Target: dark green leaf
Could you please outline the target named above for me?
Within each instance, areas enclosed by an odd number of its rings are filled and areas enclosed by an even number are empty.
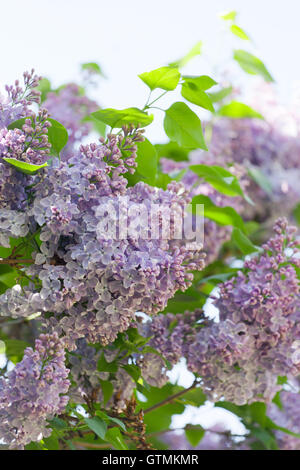
[[[96,417],[90,418],[85,418],[84,420],[88,427],[97,435],[102,439],[104,440],[105,438],[106,433],[107,429],[107,425],[106,422],[97,416]]]
[[[176,88],[180,78],[180,74],[176,67],[165,66],[154,70],[150,72],[146,72],[139,75],[139,78],[152,90],[159,88],[168,91],[174,90]]]
[[[270,73],[268,71],[264,64],[260,59],[248,52],[243,50],[234,50],[234,58],[238,63],[243,70],[250,74],[259,75],[263,77],[265,81],[269,82],[273,82],[274,80]]]
[[[111,382],[109,381],[100,380],[101,388],[102,388],[103,398],[104,404],[106,404],[112,396],[113,394],[113,386]]]
[[[44,438],[43,441],[48,451],[49,450],[59,450],[59,442],[57,437],[53,435],[52,435],[47,438]]]
[[[170,140],[177,142],[180,146],[190,148],[199,148],[207,150],[202,131],[201,122],[197,115],[183,102],[176,102],[165,112],[164,127],[165,131]]]
[[[128,450],[128,446],[125,443],[122,435],[119,428],[118,427],[114,427],[107,430],[105,437],[105,440],[112,444],[115,449],[120,450]]]
[[[107,362],[105,358],[104,353],[102,353],[102,354],[99,360],[98,359],[98,363],[97,367],[100,372],[116,372],[118,369],[118,367],[115,361],[109,362]]]
[[[190,425],[189,427],[185,429],[185,435],[187,439],[193,447],[196,447],[204,436],[205,434],[205,430],[199,426],[194,426]]]

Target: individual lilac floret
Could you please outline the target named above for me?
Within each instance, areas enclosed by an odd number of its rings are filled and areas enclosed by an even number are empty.
[[[51,420],[55,415],[63,413],[68,401],[67,393],[70,383],[68,377],[69,370],[65,366],[65,355],[63,343],[59,339],[56,333],[39,336],[35,343],[35,351],[31,348],[25,349],[23,360],[15,366],[13,370],[9,372],[5,378],[0,378],[0,438],[12,448],[21,449],[32,441],[38,441],[50,435],[52,431],[48,426],[47,420]]]

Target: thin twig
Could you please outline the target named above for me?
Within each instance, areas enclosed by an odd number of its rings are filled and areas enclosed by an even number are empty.
[[[164,405],[169,403],[188,392],[189,391],[195,388],[198,383],[199,382],[194,382],[190,387],[183,390],[175,394],[156,404],[144,410],[144,414],[148,413]]]

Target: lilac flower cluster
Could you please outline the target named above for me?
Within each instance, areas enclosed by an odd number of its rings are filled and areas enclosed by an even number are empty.
[[[261,400],[269,402],[280,388],[277,384],[277,375],[296,376],[300,373],[300,335],[299,284],[295,267],[299,265],[299,252],[294,239],[294,228],[288,226],[286,220],[280,218],[274,227],[275,235],[264,245],[261,253],[245,262],[244,271],[238,273],[236,277],[220,285],[220,296],[214,299],[215,306],[219,309],[220,322],[211,321],[200,314],[169,315],[160,315],[142,327],[145,335],[151,338],[149,343],[173,365],[181,358],[186,356],[188,368],[201,377],[203,390],[211,401],[215,401],[223,398],[239,405]],[[152,363],[152,371],[157,369],[156,380],[158,382],[165,372],[160,359],[152,355],[149,359]]]
[[[213,401],[222,397],[239,405],[258,400],[270,401],[278,389],[277,384],[277,375],[296,376],[300,371],[300,361],[299,284],[294,266],[299,266],[299,253],[293,235],[296,229],[288,226],[286,220],[280,218],[274,227],[275,235],[262,247],[263,251],[257,256],[245,262],[244,272],[239,272],[235,278],[220,285],[220,297],[213,302],[220,312],[220,322],[212,324],[210,328],[205,328],[197,334],[194,343],[190,345],[188,356],[188,367],[202,377],[204,389]]]
[[[44,103],[45,108],[48,110],[52,117],[64,125],[68,131],[69,139],[67,144],[62,152],[61,159],[66,160],[73,155],[76,145],[86,136],[92,131],[92,123],[88,121],[84,121],[83,119],[99,108],[99,105],[81,93],[79,86],[73,83],[70,83],[60,89],[56,92],[49,92],[46,100]]]
[[[65,366],[65,357],[64,346],[55,333],[41,336],[35,341],[35,351],[31,348],[26,349],[22,361],[16,365],[14,369],[8,373],[5,378],[0,378],[0,438],[12,448],[21,449],[32,441],[37,441],[49,436],[52,431],[48,426],[47,420],[51,420],[56,414],[61,414],[64,410],[68,401],[66,394],[70,384],[68,378],[68,370]]]
[[[9,124],[21,118],[27,117],[32,115],[32,111],[30,107],[32,103],[39,103],[41,93],[35,89],[38,85],[41,79],[42,78],[34,74],[34,70],[32,68],[31,72],[24,72],[23,76],[24,82],[24,88],[21,87],[18,80],[16,80],[14,85],[6,86],[7,98],[0,98],[0,129],[8,127]]]
[[[135,169],[136,142],[142,139],[141,132],[131,133],[127,130],[123,136],[108,135],[108,142],[81,147],[80,152],[68,160],[50,168],[45,179],[39,184],[35,184],[34,200],[26,214],[41,227],[40,236],[42,243],[38,252],[33,253],[34,263],[25,270],[26,274],[37,281],[19,290],[15,288],[7,290],[0,298],[1,314],[14,317],[25,316],[38,312],[53,312],[46,324],[60,333],[66,335],[68,348],[75,348],[76,339],[84,337],[90,342],[100,342],[106,344],[114,340],[119,331],[126,331],[138,310],[153,314],[163,309],[169,299],[179,289],[184,290],[190,286],[193,277],[190,271],[204,267],[203,256],[200,244],[187,247],[179,240],[159,238],[154,240],[144,238],[141,233],[137,238],[108,239],[99,234],[98,228],[104,215],[103,210],[107,211],[120,205],[120,197],[126,197],[127,204],[161,204],[165,207],[184,206],[188,200],[181,184],[171,183],[166,191],[139,183],[133,187],[126,187],[127,181],[122,175]],[[139,220],[139,213],[131,217]]]

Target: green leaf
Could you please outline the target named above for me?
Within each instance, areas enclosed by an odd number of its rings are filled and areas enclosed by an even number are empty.
[[[205,430],[199,426],[194,426],[190,425],[189,427],[185,429],[185,435],[187,439],[193,447],[196,447],[204,436],[205,434]]]
[[[231,94],[233,90],[233,88],[234,87],[231,86],[223,88],[216,92],[212,92],[208,93],[209,98],[210,98],[213,103],[221,101]]]
[[[93,72],[104,77],[104,75],[101,68],[98,63],[92,62],[87,62],[89,63],[85,63],[81,64],[81,69],[84,70],[92,71]]]
[[[137,76],[150,88],[151,92],[152,91],[157,88],[159,88],[168,91],[174,90],[177,86],[180,78],[180,73],[176,67],[165,66],[152,71],[143,73]]]
[[[137,127],[144,127],[149,125],[153,120],[153,115],[149,115],[145,112],[137,108],[131,107],[133,108],[129,108],[121,110],[117,110],[112,108],[102,109],[95,112],[91,113],[91,116],[100,121],[105,123],[113,128],[121,128],[122,126],[131,124]]]
[[[248,169],[248,173],[252,178],[266,193],[267,194],[271,196],[273,192],[271,184],[267,178],[258,167],[252,166]]]
[[[259,113],[247,105],[243,103],[235,101],[232,101],[232,102],[220,108],[218,112],[219,115],[228,117],[236,119],[247,118],[256,118],[263,119],[263,116]]]
[[[181,95],[187,100],[192,103],[197,105],[214,113],[214,109],[211,101],[207,94],[201,89],[197,87],[197,86],[194,82],[190,81],[185,81],[182,85],[181,91]]]
[[[45,100],[49,91],[51,91],[51,85],[50,81],[46,78],[42,78],[39,82],[38,86],[35,89],[41,92],[41,102],[43,103]]]
[[[55,120],[51,118],[48,118],[50,119],[46,119],[51,122],[51,127],[48,128],[48,140],[52,147],[51,148],[51,153],[55,155],[58,155],[68,142],[68,133],[66,129],[62,124]]]
[[[133,364],[127,364],[121,366],[133,379],[135,382],[139,382],[138,381],[141,376],[141,371],[139,367]]]
[[[186,76],[182,76],[183,80],[187,83],[190,83],[194,85],[199,89],[204,90],[210,89],[212,86],[217,85],[217,82],[210,77],[206,75],[198,76],[192,76],[184,75]]]
[[[220,14],[220,18],[226,21],[235,21],[237,14],[237,12],[233,10],[231,11],[230,11],[221,15]]]
[[[104,421],[109,421],[113,422],[119,426],[125,431],[126,431],[126,427],[124,423],[119,419],[117,418],[111,417],[102,411],[98,411],[100,410],[96,411],[96,415],[100,417],[100,418],[106,420]]]
[[[220,192],[226,195],[231,196],[241,196],[247,198],[244,194],[241,188],[237,178],[224,168],[214,165],[209,166],[201,164],[196,165],[191,165],[189,168],[200,177],[209,183],[216,189]]]
[[[41,165],[36,165],[17,160],[18,159],[4,157],[3,160],[13,166],[19,171],[25,174],[33,175],[34,174],[39,170],[45,167],[47,167],[47,163],[45,163]]]
[[[106,381],[99,379],[100,382],[103,395],[103,401],[105,405],[113,395],[113,386],[111,382],[110,381]]]
[[[263,77],[265,81],[269,82],[273,82],[274,80],[262,61],[260,59],[248,52],[243,50],[234,50],[234,58],[238,63],[242,69],[246,72],[250,74],[259,75]]]
[[[175,142],[169,142],[165,144],[155,144],[155,146],[159,160],[162,157],[171,159],[175,161],[188,161],[188,158],[189,150],[185,148],[181,147]]]
[[[200,195],[196,195],[192,200],[191,207],[188,207],[188,211],[192,212],[194,205],[199,204],[204,204],[204,216],[220,225],[229,225],[237,228],[243,231],[245,230],[244,225],[243,219],[241,217],[233,208],[228,206],[224,207],[217,206],[212,202],[208,196]]]
[[[65,127],[61,123],[51,118],[46,119],[51,123],[51,127],[48,128],[48,140],[51,145],[50,154],[58,156],[60,152],[66,144],[68,140],[68,133]],[[25,123],[26,117],[21,119],[17,120],[12,123],[8,126],[8,129],[12,129],[16,128],[21,129]]]
[[[259,250],[259,248],[254,245],[253,244],[249,239],[240,229],[240,228],[235,227],[232,232],[232,240],[237,246],[244,255],[246,255],[250,254]]]
[[[151,179],[155,178],[157,171],[157,164],[158,160],[157,153],[156,149],[148,139],[146,139],[142,142],[138,142],[137,147],[137,156],[136,160],[137,164],[137,170],[141,175]]]
[[[250,39],[244,30],[235,24],[232,24],[230,28],[231,32],[235,35],[241,39],[246,40],[250,40]]]
[[[202,131],[201,122],[197,115],[183,102],[175,102],[170,108],[165,111],[164,128],[167,135],[171,141],[177,142],[180,146],[190,148],[199,148],[207,150]]]
[[[124,443],[123,437],[118,427],[114,427],[107,430],[105,437],[105,440],[113,445],[114,448],[118,450],[128,450],[128,446]]]
[[[102,353],[102,354],[99,360],[98,359],[98,363],[97,367],[100,372],[110,372],[114,373],[117,372],[118,368],[118,367],[115,361],[109,362],[107,362],[105,358],[104,353]]]
[[[104,137],[106,132],[106,124],[96,119],[92,116],[90,115],[85,117],[82,120],[82,122],[91,122],[93,126],[94,131],[98,133],[99,135]]]
[[[67,428],[68,427],[66,422],[60,418],[56,417],[53,418],[53,419],[49,421],[49,424],[52,429],[56,429],[56,430],[60,431]]]
[[[201,54],[202,52],[202,41],[198,41],[187,54],[180,59],[169,64],[172,67],[176,66],[176,67],[180,68],[184,67],[187,63],[195,57]]]
[[[85,418],[84,420],[88,427],[98,436],[102,439],[104,440],[106,435],[107,430],[107,426],[106,422],[97,416],[96,417],[90,418]]]
[[[43,441],[48,451],[49,450],[59,450],[59,442],[57,437],[53,435],[52,435],[47,438],[44,438]]]

